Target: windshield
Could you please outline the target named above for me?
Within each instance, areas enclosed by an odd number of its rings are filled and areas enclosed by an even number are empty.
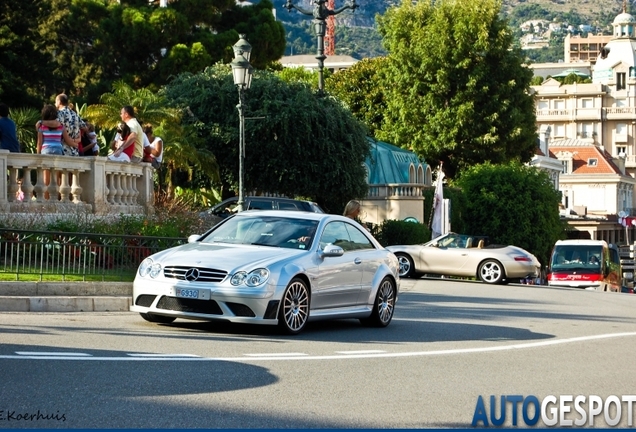
[[[603,246],[598,245],[565,245],[561,246],[555,246],[551,260],[551,268],[553,272],[558,271],[569,271],[596,272],[600,271],[602,259]]]
[[[254,245],[300,249],[310,249],[319,221],[291,218],[253,215],[249,216],[232,217],[208,233],[201,241],[205,243],[225,243]]]

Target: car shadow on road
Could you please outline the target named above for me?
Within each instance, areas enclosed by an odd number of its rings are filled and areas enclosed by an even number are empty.
[[[26,354],[12,358],[0,357],[0,368],[4,371],[0,391],[0,399],[3,403],[0,418],[4,427],[21,428],[143,428],[266,428],[329,429],[357,426],[323,418],[308,418],[306,414],[297,410],[257,410],[248,405],[242,406],[235,394],[240,391],[275,385],[281,380],[266,367],[242,362],[208,359],[159,358],[131,359],[130,354],[124,351],[81,349],[82,359],[78,355],[78,349],[62,349],[58,346],[10,344],[3,346],[3,353],[42,353],[41,358],[29,359]],[[58,353],[57,358],[46,357],[43,353]],[[364,424],[360,427],[371,427],[371,424]]]

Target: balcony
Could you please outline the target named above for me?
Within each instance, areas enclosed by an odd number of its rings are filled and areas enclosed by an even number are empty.
[[[572,110],[564,109],[541,109],[536,112],[537,121],[570,121],[573,113]]]
[[[628,168],[636,168],[636,155],[627,155],[625,158],[625,167]]]
[[[0,211],[8,213],[57,213],[84,212],[98,215],[115,214],[146,214],[153,213],[153,170],[148,163],[137,164],[113,162],[104,157],[75,157],[44,155],[24,153],[11,153],[5,150],[0,150],[0,164],[6,171],[5,175],[0,176]],[[46,185],[44,179],[46,171],[50,172],[50,183]]]
[[[631,120],[636,118],[636,107],[612,107],[610,108],[604,108],[604,120]]]

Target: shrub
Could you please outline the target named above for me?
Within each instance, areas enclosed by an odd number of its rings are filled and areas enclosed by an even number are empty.
[[[403,244],[417,244],[424,243],[430,240],[431,235],[430,231],[424,224],[413,222],[409,222],[398,220],[386,220],[380,225],[375,227],[372,233],[380,243],[384,246]]]
[[[83,233],[135,235],[153,237],[179,237],[183,238],[195,233],[201,234],[210,228],[199,216],[197,211],[193,209],[186,203],[178,199],[169,200],[161,196],[157,196],[155,200],[155,213],[151,216],[123,214],[98,216],[84,212],[61,214],[37,213],[25,214],[5,214],[0,216],[0,228],[20,229],[38,231],[53,231]]]

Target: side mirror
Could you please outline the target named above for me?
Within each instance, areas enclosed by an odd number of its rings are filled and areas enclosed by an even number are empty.
[[[201,236],[197,234],[192,234],[194,235],[190,235],[187,240],[188,243],[193,243],[199,240]]]
[[[325,257],[339,257],[343,255],[344,254],[344,250],[339,246],[334,245],[330,243],[326,245],[322,251],[322,256]]]

